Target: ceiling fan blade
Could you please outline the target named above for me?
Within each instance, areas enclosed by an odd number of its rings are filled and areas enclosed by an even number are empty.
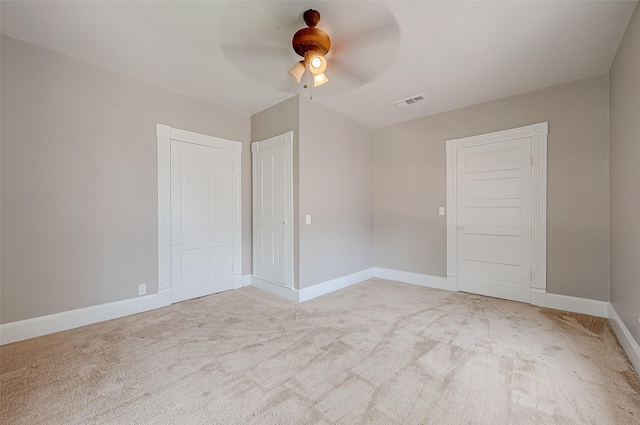
[[[355,65],[346,61],[335,58],[330,61],[327,70],[327,74],[341,80],[349,86],[356,87],[362,86],[376,78],[377,72],[367,68]]]
[[[336,53],[340,53],[353,50],[374,47],[385,44],[395,43],[399,41],[400,35],[400,27],[396,19],[390,11],[383,7],[378,6],[376,7],[370,7],[358,14],[355,14],[357,20],[348,25],[341,25],[345,30],[336,32],[332,37]]]
[[[243,2],[228,2],[221,19],[219,36],[222,44],[233,44],[242,46],[261,45],[287,47],[295,30],[295,15],[286,7],[286,3],[282,2],[265,1]]]
[[[400,35],[400,32],[398,27],[394,25],[386,25],[388,26],[372,28],[352,35],[341,36],[335,44],[336,52],[345,52],[351,50],[374,47],[384,44],[392,43],[398,40]]]
[[[267,59],[271,57],[275,59],[288,59],[295,60],[295,54],[292,54],[292,50],[288,46],[276,45],[258,45],[254,43],[249,44],[245,43],[227,42],[221,42],[221,48],[228,59],[234,62],[240,62],[262,60]]]
[[[310,0],[286,1],[229,2],[221,19],[220,46],[226,57],[243,74],[264,85],[283,93],[299,93],[304,84],[296,84],[286,71],[301,59],[292,49],[292,40],[294,33],[305,26],[302,16],[305,10],[316,7]],[[328,66],[326,74],[330,82],[317,89],[318,95],[343,92],[368,83],[386,71],[396,61],[400,34],[400,28],[393,14],[381,2],[340,2],[326,1],[316,5],[322,15],[319,25],[330,35],[333,45],[327,56]]]
[[[300,5],[291,2],[275,1],[269,1],[263,3],[268,6],[267,11],[268,14],[277,25],[277,29],[282,31],[290,37],[292,37],[294,32],[301,28],[305,24],[302,20],[302,12],[300,9]]]
[[[328,66],[327,73],[330,80],[332,75],[336,77],[343,90],[353,89],[364,85],[372,81],[384,73],[393,66],[398,56],[398,46],[400,38],[400,27],[395,17],[385,6],[378,3],[366,3],[366,7],[361,4],[346,2],[345,7],[353,7],[351,13],[334,16],[335,21],[336,35],[332,35],[333,46],[327,57]]]
[[[263,1],[243,2],[228,2],[220,19],[220,48],[228,61],[234,65],[241,73],[262,84],[280,91],[291,92],[291,89],[285,86],[279,87],[278,83],[282,77],[288,77],[287,70],[300,59],[293,50],[291,46],[291,40],[301,21],[300,16],[296,16],[291,9],[289,2]]]

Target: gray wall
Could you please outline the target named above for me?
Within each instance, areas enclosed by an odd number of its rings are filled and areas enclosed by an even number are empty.
[[[415,120],[376,130],[374,146],[374,208],[375,266],[446,277],[446,219],[438,215],[438,206],[446,206],[445,140],[481,134],[545,121],[549,121],[548,152],[548,171],[547,292],[607,301],[609,297],[609,236],[608,77],[603,75]]]
[[[293,278],[295,287],[298,288],[299,276],[299,207],[299,181],[298,177],[299,173],[298,169],[299,141],[299,96],[297,95],[251,116],[251,142],[263,140],[285,133],[289,131],[293,131],[293,239],[294,273]]]
[[[300,289],[367,269],[373,266],[373,159],[372,130],[361,124],[304,96],[300,96],[299,204],[300,236]],[[305,217],[308,213],[313,217],[310,225],[305,224]]]
[[[611,302],[636,341],[640,344],[640,252],[640,7],[636,6],[635,12],[631,19],[610,71],[610,194],[611,216],[610,221],[611,243]]]
[[[243,142],[243,274],[251,273],[251,176],[249,140],[261,140],[293,129],[294,133],[295,280],[302,288],[375,266],[440,276],[446,276],[446,233],[444,217],[437,215],[437,207],[446,205],[444,141],[549,120],[548,245],[548,292],[602,300],[609,300],[609,257],[611,262],[611,300],[628,327],[640,341],[637,307],[640,303],[639,275],[640,227],[636,224],[640,209],[639,92],[639,18],[636,10],[608,77],[595,77],[374,130],[299,95],[250,118],[103,70],[72,58],[4,36],[1,40],[1,223],[2,281],[1,323],[135,297],[138,283],[147,283],[149,294],[157,290],[157,191],[155,122]],[[609,191],[611,196],[611,252],[609,256]],[[302,224],[307,213],[314,217],[311,225]],[[609,94],[611,105],[611,127],[609,131]]]
[[[250,219],[249,116],[241,115],[118,75],[43,48],[3,36],[1,40],[1,149],[2,289],[0,322],[5,323],[135,297],[139,283],[146,283],[149,294],[157,292],[157,155],[155,129],[156,122],[187,130],[245,142],[243,156],[243,253],[245,273],[250,273]]]
[[[365,126],[304,96],[297,95],[252,116],[252,141],[261,140],[292,130],[294,134],[294,281],[296,288],[303,288],[373,267],[372,130]],[[309,213],[312,217],[312,225],[306,225],[304,217]]]

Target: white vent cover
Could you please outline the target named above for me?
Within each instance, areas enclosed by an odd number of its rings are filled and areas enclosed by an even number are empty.
[[[399,108],[401,108],[421,102],[427,100],[427,98],[425,94],[420,94],[404,99],[393,102],[393,104]]]

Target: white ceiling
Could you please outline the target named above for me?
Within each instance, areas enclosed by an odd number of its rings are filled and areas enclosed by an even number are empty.
[[[4,34],[58,51],[93,64],[198,98],[241,113],[254,114],[297,93],[310,94],[308,89],[291,81],[285,71],[299,59],[289,45],[294,32],[305,26],[301,16],[304,10],[315,7],[322,15],[319,26],[332,36],[333,50],[327,55],[329,83],[313,89],[313,99],[374,128],[607,72],[636,5],[634,1],[469,1],[380,1],[376,2],[330,1],[246,2],[242,1],[168,2],[25,2],[1,1],[1,29]],[[400,109],[392,105],[393,101],[422,93],[426,94],[428,101]]]

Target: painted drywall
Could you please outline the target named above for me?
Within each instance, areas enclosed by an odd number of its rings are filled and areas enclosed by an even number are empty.
[[[0,321],[4,323],[136,297],[139,284],[146,283],[148,294],[157,292],[157,154],[155,128],[157,122],[187,130],[243,142],[243,270],[250,274],[250,117],[242,115],[119,75],[44,48],[3,36],[1,40],[1,116],[2,268],[2,292]]]
[[[446,277],[446,219],[438,214],[438,207],[446,205],[445,140],[519,127],[545,121],[549,122],[548,148],[547,269],[547,291],[551,293],[609,301],[609,238],[608,77],[603,75],[419,119],[375,130],[374,140],[374,257],[376,266],[442,277]]]
[[[299,183],[300,257],[300,289],[364,270],[373,267],[373,158],[372,129],[318,103],[304,96],[300,96]],[[311,215],[311,224],[305,224],[305,215]]]
[[[610,281],[611,303],[636,341],[640,344],[640,150],[640,7],[636,6],[635,10],[609,72],[610,82],[610,191],[611,273]]]
[[[293,258],[294,270],[293,275],[294,287],[298,289],[299,275],[299,212],[299,181],[298,177],[299,173],[298,161],[299,149],[299,96],[297,95],[251,116],[251,141],[260,141],[285,133],[289,131],[293,131],[293,222]]]

